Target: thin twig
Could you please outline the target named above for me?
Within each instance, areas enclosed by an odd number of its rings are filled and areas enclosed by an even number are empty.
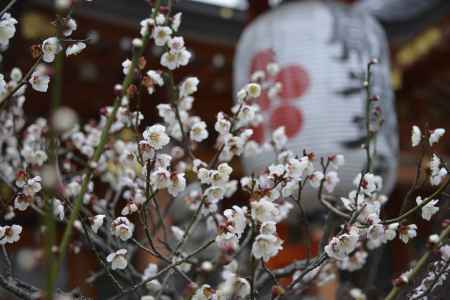
[[[10,259],[5,245],[1,245],[3,257],[5,261],[6,265],[6,268],[5,273],[6,277],[8,277],[12,276],[12,270],[13,270],[11,261]]]
[[[435,249],[428,249],[424,254],[416,263],[411,271],[409,271],[407,276],[408,282],[411,282],[419,273],[426,264],[430,256],[434,250]],[[394,286],[386,297],[385,300],[392,300],[396,299],[398,295],[404,286],[401,286],[397,285],[395,286]],[[448,225],[442,232],[440,235],[439,240],[439,244],[446,239],[450,233],[450,225]]]
[[[40,56],[35,62],[26,74],[13,89],[9,92],[1,99],[0,100],[1,101],[0,106],[0,110],[4,109],[17,91],[25,85],[32,74],[42,61],[42,56]]]
[[[4,15],[3,14],[7,12],[16,2],[18,0],[11,0],[2,10],[0,13],[0,17]]]

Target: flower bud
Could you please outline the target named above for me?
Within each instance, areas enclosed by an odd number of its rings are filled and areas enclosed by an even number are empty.
[[[428,241],[430,248],[433,248],[439,243],[440,239],[439,235],[435,234],[429,236]]]
[[[134,38],[132,41],[132,43],[133,47],[137,48],[141,48],[143,46],[143,42],[142,39],[138,38]]]

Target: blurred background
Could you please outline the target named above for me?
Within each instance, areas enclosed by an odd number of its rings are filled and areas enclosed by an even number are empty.
[[[433,9],[423,13],[414,20],[386,22],[382,25],[388,34],[391,58],[391,83],[395,92],[395,102],[400,134],[400,158],[396,185],[387,210],[388,215],[398,211],[401,200],[415,179],[417,153],[413,153],[410,144],[410,131],[413,124],[428,124],[429,128],[449,128],[450,96],[450,9]],[[83,120],[95,118],[102,107],[113,102],[113,86],[123,78],[121,62],[130,56],[131,39],[137,35],[139,21],[145,17],[148,5],[144,0],[96,0],[91,3],[80,3],[73,12],[79,28],[76,33],[77,38],[88,37],[90,44],[82,54],[67,60],[64,66],[63,105],[74,108]],[[193,110],[213,128],[217,112],[229,110],[233,102],[233,61],[237,43],[242,32],[256,18],[270,9],[274,1],[262,0],[183,0],[175,2],[175,10],[183,13],[181,33],[185,38],[187,46],[193,55],[192,63],[176,72],[178,79],[192,74],[201,80]],[[54,34],[55,30],[51,23],[54,19],[53,0],[21,0],[15,5],[12,12],[14,17],[19,20],[18,33],[4,57],[4,70],[8,70],[13,66],[18,66],[24,71],[31,65],[30,47],[34,44],[39,44],[46,38]],[[70,274],[64,271],[61,281],[62,286],[73,287],[77,285],[96,258],[82,251],[79,255],[69,255],[65,268],[71,269]],[[383,267],[387,274],[397,274],[403,270],[415,251],[414,243],[420,243],[420,237],[407,248],[397,240],[391,244],[387,252],[388,262]],[[298,231],[293,228],[280,228],[287,241],[283,252],[272,265],[280,265],[305,254]],[[26,102],[26,110],[31,118],[48,114],[50,102],[45,95],[34,93]],[[153,123],[158,121],[155,105],[167,97],[161,91],[144,103],[145,123]],[[40,282],[36,276],[27,276],[32,269],[40,267],[26,265],[27,253],[15,252],[15,257],[24,263],[19,264],[25,277],[30,277],[31,282]],[[213,138],[197,150],[201,158],[207,159],[214,155]],[[153,47],[146,59],[152,66],[159,66],[160,47]],[[439,146],[444,157],[450,154],[450,139],[444,139]],[[39,221],[23,214],[23,224],[37,228]],[[36,236],[24,235],[23,242],[35,248]],[[87,293],[94,296],[102,285],[98,284],[96,292],[94,287],[87,288]],[[243,173],[238,160],[234,166],[237,174]],[[341,0],[344,5],[355,4],[356,0]],[[422,224],[431,233],[435,224]],[[448,215],[448,206],[440,212]],[[298,34],[303,34],[302,28],[298,28]],[[25,235],[31,231],[24,229]]]

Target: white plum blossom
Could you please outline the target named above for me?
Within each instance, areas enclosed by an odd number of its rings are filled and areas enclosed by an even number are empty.
[[[153,30],[152,34],[152,38],[154,39],[156,45],[159,46],[164,46],[170,39],[172,34],[172,30],[170,27],[166,26],[156,26]]]
[[[139,38],[134,38],[132,41],[132,43],[133,47],[138,48],[142,47],[143,45],[143,40]]]
[[[446,130],[442,128],[439,128],[432,131],[429,138],[429,142],[430,146],[439,142],[440,138],[445,134]]]
[[[14,82],[19,82],[23,77],[22,71],[18,68],[16,67],[11,70],[10,75],[11,80],[16,81]]]
[[[319,187],[321,183],[324,178],[324,176],[322,172],[320,171],[316,171],[308,177],[308,180],[312,187],[315,188],[319,188]]]
[[[34,90],[35,90],[39,92],[47,92],[48,86],[51,78],[42,71],[44,70],[36,69],[32,74],[30,77],[29,82]]]
[[[345,161],[344,155],[340,154],[336,154],[338,155],[333,155],[328,158],[328,159],[330,166],[331,167],[337,170],[339,167],[344,165]]]
[[[192,296],[191,300],[211,300],[216,299],[215,295],[215,291],[212,289],[210,285],[205,284],[200,287],[200,288],[196,290],[195,294]]]
[[[191,110],[193,105],[194,99],[194,97],[190,96],[186,96],[180,99],[179,98],[178,106],[180,110],[180,114],[184,117],[187,112],[187,111]]]
[[[423,206],[422,205],[421,211],[421,215],[424,220],[430,221],[432,216],[438,212],[440,208],[435,205],[440,201],[438,199],[434,199],[432,200]],[[419,196],[416,198],[416,202],[418,206],[422,204],[424,200]]]
[[[247,96],[247,92],[246,89],[242,89],[238,91],[236,96],[239,103],[243,101],[244,101]]]
[[[237,249],[239,244],[239,237],[235,234],[232,232],[228,231],[225,231],[221,232],[216,236],[215,241],[216,242],[218,247],[221,249],[228,251],[232,250],[233,251]]]
[[[9,45],[9,41],[15,34],[16,30],[15,25],[18,23],[16,19],[11,16],[11,14],[7,13],[2,13],[4,14],[0,16],[0,47],[5,48]]]
[[[440,240],[440,238],[438,234],[433,234],[429,236],[428,241],[430,243],[434,245],[438,244]]]
[[[204,193],[210,203],[216,203],[219,201],[223,199],[225,192],[224,188],[219,186],[212,186],[208,188],[207,188]]]
[[[4,100],[2,99],[4,96],[2,95],[6,95],[7,91],[7,84],[5,80],[4,79],[4,75],[2,74],[0,74],[0,95],[2,98],[0,98],[0,100]]]
[[[243,104],[245,105],[242,105],[237,117],[241,125],[242,126],[248,124],[250,124],[255,120],[257,112],[259,109],[257,106],[253,105],[249,105]]]
[[[55,198],[54,200],[53,198],[53,212],[57,219],[60,221],[64,220],[65,214],[64,210],[64,206],[61,201],[61,200]]]
[[[42,150],[36,150],[26,146],[22,149],[21,153],[25,160],[27,162],[33,165],[42,166],[47,159],[48,158],[46,153]]]
[[[160,124],[156,124],[149,127],[143,132],[143,136],[144,138],[149,144],[151,146],[156,150],[160,150],[170,142],[170,138],[169,137],[166,133],[166,128]]]
[[[12,244],[13,243],[17,242],[20,238],[20,234],[22,233],[22,226],[14,224],[15,225],[7,226],[0,226],[0,245],[4,245],[8,243]]]
[[[151,173],[150,178],[150,182],[153,188],[156,189],[164,189],[170,186],[171,183],[170,178],[171,177],[170,173],[167,169],[159,167],[155,171]]]
[[[72,181],[68,184],[66,186],[66,193],[69,197],[73,197],[77,196],[80,192],[81,190],[81,186],[79,182],[74,180],[75,181]]]
[[[198,89],[198,87],[199,81],[197,77],[189,77],[185,79],[180,86],[179,91],[179,97],[182,98],[189,96],[196,92]]]
[[[126,256],[128,251],[125,249],[120,249],[115,252],[109,254],[106,259],[111,265],[112,270],[122,270],[126,268],[128,263],[127,258]]]
[[[445,245],[443,246],[439,249],[441,256],[444,261],[449,261],[450,259],[450,245]]]
[[[183,49],[185,45],[184,38],[182,37],[173,37],[168,41],[168,45],[171,50],[175,51],[179,51]]]
[[[150,83],[146,85],[149,94],[153,94],[155,90],[155,85],[162,86],[164,85],[164,81],[161,75],[158,71],[150,70],[146,72],[146,74],[150,80]]]
[[[361,184],[361,191],[362,191],[368,195],[372,194],[372,193],[380,191],[382,187],[382,178],[379,176],[375,175],[371,173],[365,173],[363,179],[361,179],[362,176],[360,172],[354,180],[353,183],[358,188]]]
[[[78,42],[76,43],[75,43],[66,48],[66,56],[76,55],[80,53],[86,48],[86,44],[82,42]]]
[[[337,172],[333,171],[329,171],[325,176],[324,187],[329,193],[333,192],[333,191],[338,183],[340,182]]]
[[[239,237],[241,236],[245,229],[247,225],[247,220],[246,216],[247,212],[247,207],[240,207],[235,205],[230,209],[226,209],[223,213],[227,220],[227,224],[226,228],[231,232]]]
[[[314,167],[312,162],[308,156],[303,156],[300,160],[295,158],[292,158],[288,160],[287,167],[288,175],[294,179],[300,180],[310,175],[314,172]]]
[[[158,266],[154,263],[150,263],[144,271],[142,278],[143,281],[147,281],[149,278],[153,277],[157,274],[158,270]],[[146,288],[150,291],[154,293],[159,291],[162,286],[158,279],[154,279],[149,281],[146,283]]]
[[[126,217],[117,217],[112,223],[112,231],[113,235],[119,238],[123,241],[125,241],[131,238],[133,234],[134,228],[134,224],[129,221]]]
[[[331,239],[329,243],[325,247],[324,249],[328,256],[337,260],[341,260],[348,256],[348,255],[355,250],[359,237],[354,231],[350,231],[349,233],[345,233]]]
[[[430,159],[429,167],[431,172],[430,177],[430,184],[434,186],[438,185],[442,182],[443,178],[447,176],[447,169],[443,167],[441,167],[441,161],[437,155],[433,154],[431,161]]]
[[[181,66],[186,66],[189,62],[192,55],[184,46],[184,41],[182,37],[177,37],[171,38],[172,30],[177,31],[181,18],[181,14],[176,14],[173,19],[172,29],[166,26],[159,27],[155,27],[153,31],[153,35],[156,44],[163,45],[167,43],[170,49],[163,54],[160,59],[160,64],[170,70],[174,70]],[[181,95],[180,98],[184,98]]]
[[[210,174],[210,170],[209,170],[205,168],[199,168],[197,171],[197,176],[201,183],[205,184],[209,184],[211,183]],[[195,164],[196,162],[194,160],[194,171],[195,169]]]
[[[228,134],[231,128],[231,122],[225,118],[224,114],[221,112],[219,112],[217,116],[217,120],[214,127],[217,132],[224,135],[224,134]]]
[[[277,63],[273,62],[272,62],[268,64],[266,68],[267,72],[270,76],[275,76],[279,73],[280,69],[280,67]]]
[[[355,288],[354,288],[350,290],[350,296],[355,300],[366,300],[367,298],[366,296],[361,289]]]
[[[197,142],[201,142],[206,139],[208,138],[207,124],[205,122],[201,121],[193,124],[190,130],[190,139]]]
[[[98,233],[99,228],[102,226],[106,217],[106,215],[100,214],[95,216],[91,219],[91,229],[94,233]]]
[[[256,71],[252,73],[250,78],[252,82],[262,82],[266,77],[266,75],[264,71],[260,70],[256,70]]]
[[[72,18],[67,18],[64,23],[65,27],[63,33],[64,36],[67,37],[71,35],[72,35],[73,31],[74,31],[77,29],[77,25],[76,21]]]
[[[154,20],[149,18],[145,19],[140,22],[141,29],[140,27],[140,33],[143,38],[149,34],[149,28],[154,24]]]
[[[19,170],[16,174],[15,183],[17,187],[22,188],[24,187],[27,181],[27,175],[25,171],[21,170]]]
[[[286,144],[288,140],[288,139],[285,132],[285,128],[286,127],[282,126],[274,130],[272,134],[272,140],[276,148],[279,149],[283,148]]]
[[[249,280],[239,277],[234,281],[233,288],[235,293],[237,297],[241,298],[239,299],[244,299],[248,296],[250,295],[251,289],[250,283],[247,281]]]
[[[40,176],[36,176],[27,180],[27,183],[24,185],[22,190],[25,195],[28,196],[33,196],[37,193],[42,189],[41,180]]]
[[[121,65],[122,65],[122,72],[126,77],[129,72],[130,68],[132,64],[132,61],[128,59],[124,60],[126,61],[123,61]]]
[[[276,204],[270,201],[265,198],[263,198],[258,201],[253,201],[251,204],[251,214],[253,219],[258,221],[262,223],[275,220],[279,213],[279,211],[277,207],[276,208]]]
[[[131,201],[124,206],[121,212],[121,213],[122,216],[126,216],[136,212],[138,211],[138,207],[137,204]]]
[[[283,197],[287,198],[288,197],[292,195],[296,196],[298,194],[299,188],[299,184],[297,181],[293,180],[289,181],[288,181],[284,187],[283,186],[282,193]]]
[[[157,107],[158,113],[161,118],[163,118],[164,122],[169,123],[169,124],[175,122],[176,120],[176,116],[174,111],[170,105],[168,104],[158,104]]]
[[[260,233],[263,234],[272,235],[276,235],[276,223],[272,221],[268,221],[263,223],[262,222],[260,229]]]
[[[55,3],[55,8],[62,11],[66,10],[70,8],[72,4],[72,1],[70,0],[56,0]],[[63,296],[63,300],[67,300],[64,298]],[[60,300],[62,299],[57,299]]]
[[[290,160],[296,158],[293,152],[289,150],[285,150],[285,151],[280,152],[277,159],[279,163],[284,164],[288,164]]]
[[[257,259],[262,259],[266,262],[271,258],[277,255],[279,251],[283,248],[282,245],[283,241],[276,236],[271,234],[261,234],[256,237],[254,242],[252,246],[252,255]]]
[[[176,51],[171,50],[167,52],[164,53],[161,57],[161,62],[160,60],[161,65],[166,67],[170,70],[174,70],[179,67],[187,65],[191,57],[191,53],[184,48],[182,50]]]
[[[385,234],[385,229],[383,225],[379,223],[371,225],[368,229],[367,234],[367,245],[369,249],[373,249],[377,248],[386,241]]]
[[[421,131],[419,127],[414,125],[412,128],[411,139],[412,148],[413,147],[415,147],[419,145],[421,141],[422,135]]]
[[[179,27],[181,23],[182,13],[180,12],[178,13],[176,13],[172,18],[172,22],[171,26],[174,31],[178,31]]]
[[[171,226],[171,231],[177,241],[183,240],[182,239],[185,234],[185,231],[181,229],[177,226]]]
[[[166,18],[163,14],[159,13],[158,13],[155,18],[155,21],[157,25],[161,25],[165,23],[166,22]]]
[[[251,83],[246,86],[246,90],[249,97],[254,98],[258,98],[261,94],[261,87],[259,84],[255,83]]]
[[[242,133],[241,136],[227,135],[225,137],[224,144],[225,142],[225,147],[220,158],[220,159],[224,161],[228,161],[234,156],[232,155],[236,155],[238,156],[242,154],[247,137],[242,136]]]
[[[281,164],[273,164],[268,167],[269,171],[269,178],[273,180],[277,178],[280,178],[284,175],[285,171],[285,166]]]
[[[244,177],[242,177],[240,181],[240,184],[243,190],[250,191],[252,190],[252,188],[256,183],[257,182],[250,177],[246,176]]]
[[[33,198],[24,194],[19,194],[15,197],[14,202],[14,208],[20,211],[25,211],[31,204],[33,200]]]
[[[352,255],[347,257],[342,260],[337,260],[337,265],[341,270],[345,270],[351,272],[358,270],[360,270],[366,264],[367,260],[368,254],[365,250],[359,250],[355,252]]]
[[[399,227],[399,223],[394,223],[387,225],[385,228],[384,236],[385,240],[385,242],[390,241],[391,241],[396,237],[397,231]]]
[[[408,243],[409,240],[416,237],[417,235],[417,226],[414,224],[410,224],[408,225],[400,225],[399,228],[399,237],[405,244]]]
[[[148,161],[152,159],[154,157],[155,153],[155,151],[150,144],[146,141],[142,140],[143,141],[139,141],[138,147],[141,154],[142,158],[144,161]]]
[[[153,82],[160,86],[163,86],[164,82],[164,81],[160,73],[160,72],[152,70],[148,70],[146,74]]]
[[[53,62],[56,56],[62,49],[62,47],[57,37],[51,37],[43,41],[42,48],[43,55],[42,57],[45,62],[49,63]]]
[[[175,175],[172,175],[170,178],[170,182],[168,187],[168,191],[171,195],[175,197],[176,196],[185,190],[186,186],[186,182],[185,175],[184,173],[179,173]]]
[[[233,170],[232,167],[230,167],[228,163],[221,163],[217,168],[218,175],[220,175],[223,179],[225,182],[229,180],[229,176],[230,176]],[[211,177],[212,182],[216,182],[216,181],[213,177],[215,176],[211,176],[212,178]]]

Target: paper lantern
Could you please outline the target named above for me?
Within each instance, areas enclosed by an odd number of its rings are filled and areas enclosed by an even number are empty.
[[[374,67],[373,80],[373,92],[381,98],[380,103],[385,121],[377,139],[377,152],[374,171],[383,176],[386,193],[390,192],[395,182],[397,163],[398,141],[396,115],[393,103],[393,94],[389,78],[389,58],[384,32],[374,19],[360,10],[346,6],[318,1],[303,2],[289,3],[261,16],[248,26],[242,35],[238,45],[235,60],[234,83],[236,91],[245,85],[254,71],[264,69],[270,61],[278,63],[281,69],[276,79],[282,83],[283,89],[278,97],[271,101],[264,93],[258,101],[263,112],[264,121],[255,131],[254,138],[260,142],[269,141],[273,130],[280,126],[285,126],[289,140],[287,148],[300,156],[304,148],[308,152],[313,151],[318,157],[344,153],[346,164],[339,172],[341,181],[336,192],[344,196],[351,190],[354,177],[366,167],[366,153],[361,147],[366,138],[365,117],[366,93],[362,86],[368,61],[376,57],[380,63]],[[248,174],[261,170],[273,161],[274,153],[266,152],[257,157],[245,157],[242,161],[244,169]],[[306,189],[307,206],[311,209],[318,207],[315,191]]]

